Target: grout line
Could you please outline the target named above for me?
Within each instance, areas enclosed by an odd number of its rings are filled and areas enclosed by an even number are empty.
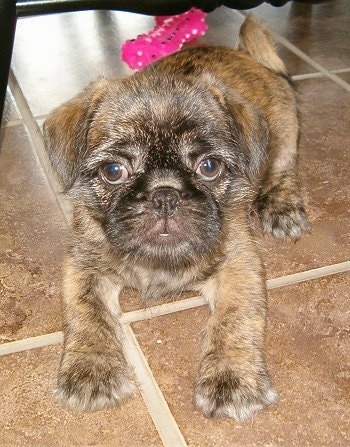
[[[264,21],[264,23],[268,26],[270,32],[273,39],[281,44],[318,71],[331,80],[350,93],[350,84],[349,84],[340,78],[338,76],[321,65],[305,53],[293,44],[287,39],[273,30],[268,22]],[[243,13],[237,10],[233,11],[241,18],[245,18],[246,13]],[[263,21],[260,17],[259,20]]]
[[[6,122],[1,125],[1,127],[2,129],[16,127],[24,124],[22,119],[15,119]]]
[[[319,72],[316,72],[312,73],[302,74],[296,75],[292,75],[291,77],[292,81],[297,81],[309,79],[323,78],[325,76],[321,73]]]
[[[207,304],[204,298],[196,296],[182,300],[155,306],[151,308],[132,311],[121,315],[120,322],[125,325],[135,322],[153,318],[191,309],[203,306]],[[329,276],[344,273],[350,271],[350,260],[344,262],[288,275],[273,279],[267,280],[267,289],[270,290],[316,279],[320,279]],[[62,331],[48,334],[7,343],[0,344],[0,356],[19,352],[32,349],[61,343],[63,339]]]
[[[164,447],[187,447],[186,442],[172,414],[161,390],[155,379],[141,348],[138,343],[135,335],[129,325],[125,325],[123,329],[125,337],[125,351],[130,363],[134,368],[135,373],[139,387],[145,403],[152,418],[155,426],[163,443]]]
[[[293,81],[303,80],[305,79],[320,78],[324,77],[324,74],[319,72],[314,72],[312,73],[292,75],[291,77]],[[330,73],[337,74],[346,73],[350,72],[350,68],[345,68],[341,69],[338,69],[330,70]]]
[[[121,322],[129,324],[130,323],[144,320],[194,308],[207,304],[206,300],[199,296],[164,304],[147,309],[142,309],[129,312],[121,315]],[[346,261],[341,263],[331,265],[313,269],[293,274],[283,276],[278,278],[267,280],[266,284],[268,290],[279,288],[286,286],[321,278],[350,271],[350,261]]]
[[[36,121],[43,121],[47,119],[50,114],[48,113],[46,114],[40,115],[35,115],[34,118]]]
[[[122,314],[120,320],[122,323],[129,324],[135,322],[153,318],[177,312],[191,309],[205,305],[207,303],[205,299],[199,296],[188,298],[181,300],[163,304],[155,306],[145,309],[141,309],[129,312]]]
[[[63,342],[63,332],[55,332],[47,334],[15,341],[2,344],[0,344],[0,356],[17,353],[28,350],[59,344]]]
[[[342,73],[346,73],[350,72],[350,68],[348,66],[347,68],[337,69],[331,70],[332,73],[340,74]]]
[[[349,84],[335,74],[325,68],[310,57],[291,43],[285,38],[277,33],[273,32],[272,35],[276,40],[287,48],[303,60],[320,72],[325,76],[344,89],[350,93],[350,84]]]
[[[50,187],[62,212],[64,217],[68,223],[71,212],[71,205],[69,201],[65,199],[61,192],[61,188],[59,183],[51,169],[45,150],[43,138],[40,128],[33,116],[26,100],[14,74],[11,69],[9,76],[9,86],[18,108],[23,119],[22,121],[25,125],[31,138],[37,156],[47,179]]]
[[[269,290],[303,282],[311,280],[318,279],[332,275],[348,272],[350,271],[350,261],[343,261],[345,262],[325,266],[300,272],[293,274],[283,276],[278,278],[267,280],[267,289]]]

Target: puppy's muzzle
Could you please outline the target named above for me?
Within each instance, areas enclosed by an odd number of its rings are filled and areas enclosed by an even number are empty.
[[[180,193],[176,189],[168,187],[161,187],[152,192],[151,197],[151,201],[154,211],[158,217],[167,219],[173,216],[179,206],[180,202]]]

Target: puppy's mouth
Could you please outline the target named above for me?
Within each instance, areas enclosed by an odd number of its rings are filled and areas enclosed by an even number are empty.
[[[179,192],[172,188],[159,188],[152,193],[150,203],[151,201],[151,214],[152,216],[149,221],[147,235],[151,243],[169,243],[173,241],[181,239],[181,227],[177,220],[181,200]]]
[[[169,243],[173,241],[178,239],[180,235],[180,229],[178,224],[174,218],[168,217],[158,218],[153,227],[149,232],[148,236],[155,242],[165,243]]]
[[[215,203],[207,200],[202,196],[191,195],[188,193],[163,187],[156,190],[146,199],[137,197],[137,201],[127,201],[125,209],[119,207],[118,213],[113,214],[114,219],[109,220],[106,229],[107,236],[114,247],[121,253],[127,255],[133,254],[134,260],[141,260],[163,268],[179,268],[192,262],[199,257],[210,253],[218,239],[220,228],[220,221]]]

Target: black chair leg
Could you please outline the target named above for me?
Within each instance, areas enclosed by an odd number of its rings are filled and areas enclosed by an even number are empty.
[[[0,27],[2,38],[1,37],[0,54],[0,124],[2,119],[5,101],[11,60],[13,48],[17,18],[16,13],[16,0],[0,0]]]

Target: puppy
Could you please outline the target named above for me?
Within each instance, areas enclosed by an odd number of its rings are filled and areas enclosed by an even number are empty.
[[[117,303],[119,292],[125,287],[137,288],[146,299],[190,289],[200,292],[209,302],[211,314],[205,331],[201,361],[195,389],[195,404],[205,415],[243,420],[275,400],[264,358],[264,342],[266,307],[266,289],[263,267],[249,228],[249,217],[253,208],[258,210],[264,232],[280,238],[296,239],[309,228],[300,194],[296,170],[298,128],[296,100],[283,63],[278,56],[265,29],[249,15],[242,26],[237,50],[221,47],[191,48],[165,58],[130,77],[114,80],[99,79],[76,97],[53,112],[44,125],[44,135],[49,158],[74,207],[71,238],[64,270],[65,338],[56,394],[57,399],[74,410],[98,410],[119,403],[133,393],[132,374],[123,353]]]

